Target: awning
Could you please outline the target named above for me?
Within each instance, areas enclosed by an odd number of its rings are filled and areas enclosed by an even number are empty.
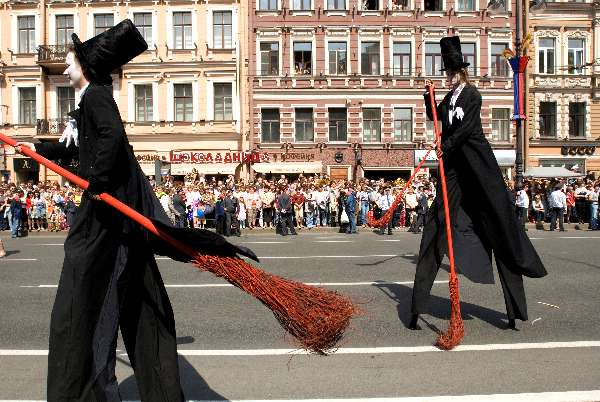
[[[237,163],[224,163],[204,164],[183,163],[179,164],[171,164],[171,175],[176,176],[186,175],[192,172],[194,168],[198,173],[208,175],[231,175],[235,174],[236,167],[240,165]]]
[[[563,167],[545,167],[534,167],[530,168],[524,173],[524,177],[539,178],[549,178],[547,179],[556,178],[581,177],[586,176],[583,174],[574,172],[567,169]]]
[[[516,155],[516,150],[508,150],[502,149],[500,150],[493,150],[494,155],[500,167],[512,167],[515,165]],[[437,167],[437,155],[433,149],[428,155],[427,160],[424,164],[425,167]],[[415,150],[415,166],[417,166],[423,158],[427,152],[427,150]]]
[[[305,173],[316,174],[322,172],[322,162],[286,162],[276,163],[277,162],[270,163],[256,163],[252,165],[253,171],[260,173],[283,174],[287,173],[294,174]]]

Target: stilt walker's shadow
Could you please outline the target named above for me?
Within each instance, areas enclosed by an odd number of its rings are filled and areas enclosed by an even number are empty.
[[[186,400],[200,400],[227,401],[228,399],[211,389],[208,384],[188,360],[184,356],[179,356],[179,367],[181,383],[184,395]],[[119,384],[119,391],[123,400],[138,400],[140,399],[135,376],[131,375]],[[177,345],[195,342],[193,337],[177,337]],[[131,367],[128,361],[117,356],[117,362]]]
[[[384,283],[376,285],[382,292],[392,300],[397,303],[397,310],[400,321],[408,328],[410,323],[411,318],[412,288],[399,284],[389,284]],[[503,330],[507,328],[507,315],[491,309],[465,302],[461,302],[461,309],[463,320],[479,319]],[[434,295],[430,295],[429,307],[430,305],[429,315],[444,320],[450,320],[450,315],[451,307],[449,299],[440,297]],[[421,316],[421,321],[424,321],[429,328],[435,332],[439,332],[439,329],[426,321]]]

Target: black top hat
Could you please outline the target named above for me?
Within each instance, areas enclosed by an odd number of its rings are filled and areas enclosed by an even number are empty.
[[[91,77],[87,77],[92,81],[97,80],[101,81],[110,78],[110,73],[124,65],[134,58],[148,49],[148,45],[141,34],[130,19],[125,19],[118,24],[88,40],[82,43],[74,32],[72,35],[75,53],[81,65]]]
[[[457,71],[461,69],[470,65],[470,63],[465,62],[462,53],[460,40],[458,36],[454,36],[450,37],[445,37],[440,40],[440,45],[444,67],[440,71]]]

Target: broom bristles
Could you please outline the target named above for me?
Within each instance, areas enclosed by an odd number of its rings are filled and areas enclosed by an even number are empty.
[[[444,350],[450,350],[460,344],[464,336],[464,326],[461,314],[459,292],[458,279],[456,275],[451,275],[449,282],[449,286],[451,306],[451,313],[449,326],[446,332],[439,335],[436,342],[436,346]]]
[[[193,263],[197,267],[202,270],[209,271],[222,278],[256,298],[271,310],[282,327],[288,332],[307,350],[321,354],[325,354],[333,350],[347,328],[350,320],[358,311],[350,299],[335,292],[292,281],[267,273],[236,257],[222,257],[202,255],[197,255]]]

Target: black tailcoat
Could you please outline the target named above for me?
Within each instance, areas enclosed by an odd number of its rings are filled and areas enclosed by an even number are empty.
[[[494,282],[491,267],[491,252],[494,252],[507,307],[509,318],[528,319],[522,275],[536,278],[546,276],[546,271],[537,253],[522,227],[516,221],[515,210],[491,147],[484,135],[481,123],[481,95],[474,86],[466,85],[457,99],[455,109],[461,109],[465,116],[454,115],[451,125],[449,121],[449,114],[452,110],[450,103],[453,91],[449,92],[437,106],[437,114],[442,132],[442,147],[454,244],[456,269],[475,282],[488,283]],[[413,292],[413,313],[423,313],[427,311],[427,303],[433,282],[443,256],[447,251],[447,244],[441,181],[438,181],[436,201],[428,213],[421,243]],[[429,96],[425,95],[425,101],[428,118],[433,119]]]
[[[172,249],[103,202],[93,200],[86,191],[64,245],[65,257],[51,318],[49,347],[47,397],[49,402],[93,401],[106,402],[120,401],[114,369],[117,332],[119,326],[134,371],[142,401],[183,401],[179,378],[174,317],[171,305],[153,254],[167,255],[181,261],[190,261],[188,257]],[[76,110],[70,114],[77,120],[79,147],[57,143],[36,144],[36,151],[51,160],[75,157],[79,159],[79,175],[90,182],[89,192],[96,194],[107,192],[154,221],[156,225],[185,241],[192,242],[197,249],[205,254],[234,255],[238,252],[256,258],[249,250],[233,246],[220,237],[207,231],[173,228],[136,160],[127,139],[117,106],[112,95],[112,87],[92,84],[87,88]]]

